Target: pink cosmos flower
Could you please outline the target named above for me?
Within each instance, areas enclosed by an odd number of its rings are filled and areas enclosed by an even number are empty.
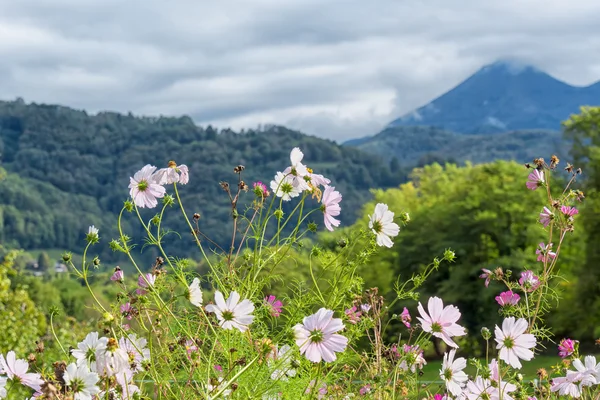
[[[130,194],[136,206],[143,208],[145,207],[150,208],[154,208],[158,203],[156,199],[164,197],[166,192],[165,188],[158,183],[154,174],[156,167],[148,164],[139,171],[135,173],[133,177],[131,177],[129,186],[130,190]]]
[[[496,325],[495,330],[495,339],[497,343],[497,347],[500,351],[499,358],[506,362],[514,368],[520,369],[522,366],[519,359],[527,361],[531,360],[535,354],[530,350],[536,346],[536,339],[534,335],[525,333],[528,327],[527,321],[522,317],[517,320],[513,317],[506,317],[502,324],[502,329]]]
[[[556,257],[556,253],[551,251],[551,249],[553,245],[554,244],[550,243],[546,246],[542,241],[539,245],[538,249],[536,251],[537,256],[538,254],[537,261],[542,262],[547,262],[554,259]]]
[[[347,316],[350,323],[355,324],[360,321],[362,313],[361,311],[357,311],[357,308],[358,307],[354,306],[344,311],[346,315]]]
[[[410,323],[412,320],[409,312],[407,308],[405,306],[400,316],[400,318],[403,323],[407,328],[411,328],[411,324]]]
[[[360,388],[359,393],[360,395],[364,396],[370,393],[371,391],[371,386],[370,384],[366,384]]]
[[[110,278],[111,282],[112,281],[122,282],[124,278],[124,274],[122,270],[117,266],[114,271],[113,275]]]
[[[136,289],[136,293],[139,295],[143,295],[147,293],[146,289],[151,287],[154,286],[156,280],[156,276],[150,273],[148,273],[144,275],[140,275],[138,279],[138,286],[141,288]]]
[[[390,346],[390,352],[394,359],[398,359],[401,356],[399,351],[398,348],[397,344],[392,344],[394,345]]]
[[[540,285],[540,281],[538,277],[530,270],[528,270],[521,273],[521,276],[519,280],[519,284],[528,292],[532,292],[536,290]]]
[[[319,362],[323,360],[327,362],[331,362],[336,360],[335,352],[344,352],[348,343],[348,339],[337,332],[345,328],[340,318],[333,318],[334,312],[325,308],[321,308],[315,314],[305,317],[302,324],[298,324],[294,326],[296,344],[300,347],[300,353],[305,355],[307,359],[313,362]]]
[[[364,303],[366,304],[361,304],[360,307],[363,313],[368,313],[370,311],[371,307],[371,306],[372,305]]]
[[[406,356],[402,361],[398,367],[402,370],[405,371],[411,370],[411,372],[415,373],[417,369],[422,369],[427,363],[423,356],[423,350],[420,349],[418,345],[411,346],[404,343],[403,347],[403,351]]]
[[[544,185],[544,172],[537,169],[535,169],[529,174],[528,179],[526,183],[526,187],[531,190],[535,190],[540,187]]]
[[[578,214],[578,209],[574,207],[568,206],[566,206],[562,205],[560,211],[566,216],[571,217]]]
[[[540,223],[542,223],[544,227],[546,227],[552,222],[554,218],[554,214],[546,207],[544,207],[542,212],[540,214]]]
[[[269,193],[267,188],[266,185],[261,182],[263,181],[258,181],[253,183],[253,190],[257,197],[261,197],[265,198],[269,196]]]
[[[218,372],[222,373],[223,371],[223,369],[221,365],[214,365],[214,369]]]
[[[198,348],[195,341],[188,339],[187,339],[185,343],[185,348],[188,355],[189,356],[193,353],[198,351]]]
[[[177,183],[186,184],[189,182],[189,171],[187,165],[177,165],[174,161],[170,161],[167,168],[163,168],[159,170],[155,173],[155,182],[161,185]]]
[[[22,359],[16,359],[15,351],[9,351],[6,356],[6,358],[0,354],[0,365],[9,379],[20,383],[33,389],[37,392],[41,391],[41,386],[44,382],[39,373],[27,373],[29,365],[27,361]]]
[[[442,339],[448,345],[455,348],[459,346],[450,338],[454,336],[462,336],[466,334],[466,330],[455,322],[460,318],[461,314],[459,310],[454,305],[449,305],[444,308],[442,300],[437,297],[431,297],[428,301],[428,308],[429,314],[426,313],[421,303],[419,303],[418,310],[421,316],[416,318],[421,322],[423,330],[430,333],[434,336]]]
[[[335,191],[335,187],[326,186],[324,192],[323,191],[321,210],[324,214],[324,223],[326,227],[329,231],[334,231],[333,226],[338,227],[341,221],[332,217],[339,216],[341,209],[339,203],[342,199],[342,195],[337,191]]]
[[[133,317],[131,304],[128,302],[120,306],[120,310],[123,316],[129,320],[131,320]]]
[[[483,274],[482,273],[479,277],[483,279],[485,279],[485,285],[487,288],[493,275],[492,271],[488,270],[489,269],[482,268]]]
[[[283,303],[279,300],[273,295],[268,295],[264,300],[269,308],[270,308],[270,312],[273,317],[279,317],[282,311]]]
[[[559,355],[562,359],[563,358],[567,357],[574,353],[576,344],[578,343],[578,341],[567,338],[566,338],[562,340],[561,341],[558,346],[559,351]]]
[[[311,184],[315,187],[318,186],[324,186],[329,185],[331,181],[327,178],[320,174],[316,174],[309,171],[308,175],[307,176],[310,180]]]
[[[500,294],[500,295],[495,298],[499,305],[503,307],[509,305],[516,305],[520,299],[519,295],[511,291],[506,291],[501,293]]]

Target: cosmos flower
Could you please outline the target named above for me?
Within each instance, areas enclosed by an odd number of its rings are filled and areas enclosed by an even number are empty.
[[[78,365],[74,363],[72,363],[67,366],[63,376],[66,385],[74,395],[74,400],[92,400],[96,394],[100,393],[100,390],[96,384],[99,380],[98,374],[94,372],[91,372],[87,365],[83,364]]]
[[[560,210],[565,216],[570,217],[571,217],[578,214],[578,212],[579,212],[577,208],[569,206],[565,206],[563,205]]]
[[[485,285],[487,288],[493,275],[492,271],[488,270],[489,269],[482,268],[483,274],[482,273],[479,277],[482,279],[485,279]]]
[[[520,297],[518,294],[511,291],[507,291],[500,293],[500,295],[496,296],[495,300],[497,301],[499,305],[503,307],[509,305],[516,305],[520,299]]]
[[[290,175],[286,175],[281,172],[277,172],[273,180],[271,181],[270,186],[273,192],[277,197],[281,197],[283,201],[288,201],[295,197],[300,196],[301,190],[293,184],[293,180]]]
[[[188,291],[188,293],[189,299],[193,306],[200,307],[202,304],[203,299],[202,292],[200,286],[200,281],[198,278],[194,278],[192,282],[189,286]]]
[[[157,198],[163,198],[166,192],[165,188],[158,183],[154,174],[156,167],[148,164],[130,178],[130,182],[129,186],[130,190],[130,194],[136,206],[142,208],[152,208],[156,207],[158,203]]]
[[[442,368],[440,371],[440,377],[445,383],[448,391],[455,396],[459,396],[462,392],[462,389],[465,385],[468,379],[468,375],[463,371],[466,367],[466,359],[462,357],[454,360],[456,350],[452,349],[449,353],[445,353],[443,359]]]
[[[147,341],[144,337],[138,338],[136,334],[133,333],[119,339],[119,348],[123,350],[127,353],[131,371],[134,372],[138,372],[143,370],[143,362],[150,359],[151,354],[149,349],[147,347]]]
[[[92,372],[97,372],[97,355],[105,351],[108,343],[108,338],[99,336],[98,332],[90,332],[83,341],[77,344],[77,349],[71,350],[71,354],[76,358],[78,366],[83,365],[87,365]]]
[[[554,259],[556,257],[556,253],[551,250],[553,244],[549,242],[548,246],[541,242],[536,250],[536,254],[538,255],[537,260],[539,262],[547,262]]]
[[[394,217],[394,213],[388,210],[388,205],[381,203],[376,205],[373,215],[370,216],[369,227],[377,237],[377,244],[380,246],[384,246],[390,248],[393,246],[392,238],[398,235],[400,229],[398,225],[393,222]]]
[[[567,357],[574,353],[576,344],[578,343],[578,341],[567,338],[563,339],[562,339],[558,346],[559,351],[559,355],[562,359],[563,358]]]
[[[151,273],[147,273],[138,277],[138,284],[139,288],[135,290],[138,295],[143,295],[147,293],[147,289],[154,286],[156,280],[156,276]]]
[[[531,190],[535,190],[540,187],[544,185],[544,172],[537,169],[535,169],[529,174],[528,179],[526,183],[526,187]]]
[[[554,219],[554,214],[546,207],[544,207],[542,212],[540,214],[540,223],[542,223],[544,227],[547,227]]]
[[[275,317],[279,317],[282,311],[283,303],[279,300],[273,295],[268,295],[264,300],[266,304],[270,309],[270,312],[271,316]]]
[[[124,272],[117,266],[114,271],[113,275],[110,278],[111,281],[122,282],[124,278]]]
[[[305,317],[302,324],[295,325],[294,328],[296,343],[300,348],[300,353],[305,355],[307,359],[313,362],[319,362],[323,360],[327,362],[332,362],[336,360],[336,352],[343,352],[348,344],[348,339],[337,332],[345,328],[340,318],[333,318],[334,312],[325,308],[321,308],[315,314]]]
[[[444,307],[441,299],[437,297],[431,297],[428,301],[428,308],[429,314],[425,312],[423,306],[419,302],[418,310],[421,316],[416,318],[421,322],[423,330],[430,333],[434,336],[442,339],[448,345],[455,348],[459,346],[450,338],[456,336],[462,336],[466,334],[466,330],[455,322],[461,317],[460,311],[455,306],[451,305]]]
[[[514,368],[520,369],[522,366],[520,359],[527,361],[531,360],[535,354],[530,350],[536,346],[536,339],[534,335],[525,333],[528,327],[527,321],[522,317],[515,321],[515,317],[506,317],[502,324],[502,329],[496,325],[495,330],[495,339],[497,343],[497,347],[500,351],[499,358],[506,362]]]
[[[244,333],[252,323],[254,318],[252,314],[254,310],[254,306],[251,301],[247,299],[240,301],[240,296],[236,291],[232,291],[226,302],[221,291],[215,291],[215,304],[210,304],[205,307],[207,312],[214,313],[219,321],[219,325],[224,329],[231,329],[235,328]]]
[[[333,226],[338,227],[340,224],[340,220],[333,218],[336,216],[340,216],[341,208],[339,204],[342,199],[342,195],[337,191],[335,191],[335,187],[326,186],[322,196],[322,204],[320,208],[324,215],[324,223],[326,227],[329,231],[334,231]]]
[[[410,323],[412,319],[408,310],[405,306],[400,316],[400,318],[403,323],[407,328],[411,328],[411,324]]]
[[[189,183],[189,168],[185,165],[177,165],[174,161],[170,161],[167,168],[163,168],[159,170],[154,174],[154,178],[156,182],[161,185],[178,183],[185,184]]]
[[[528,270],[521,273],[521,276],[519,280],[519,284],[528,292],[532,292],[536,290],[540,286],[540,282],[539,277],[534,274],[532,270]]]
[[[0,364],[1,368],[8,378],[14,382],[18,382],[33,389],[37,392],[39,392],[44,381],[41,379],[41,375],[38,373],[28,373],[29,363],[25,360],[21,359],[17,359],[14,351],[9,351],[6,356],[6,358],[0,354]]]

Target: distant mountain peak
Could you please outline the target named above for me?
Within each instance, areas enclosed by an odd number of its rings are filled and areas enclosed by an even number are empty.
[[[497,73],[505,73],[511,75],[517,75],[521,74],[525,72],[532,72],[546,74],[536,67],[521,60],[517,59],[501,59],[490,64],[483,66],[476,74]]]
[[[425,105],[391,122],[388,126],[432,126],[449,131],[468,134],[486,133],[490,134],[513,130],[545,129],[557,131],[561,129],[561,122],[577,111],[581,105],[598,104],[600,97],[600,83],[584,87],[575,87],[557,79],[534,66],[518,59],[502,59],[486,65],[452,89]]]

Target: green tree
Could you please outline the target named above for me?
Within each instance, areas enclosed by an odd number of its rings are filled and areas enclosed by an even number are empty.
[[[572,141],[572,155],[574,159],[575,166],[583,168],[583,174],[586,198],[581,211],[581,217],[586,235],[585,239],[586,245],[583,260],[579,264],[577,271],[580,278],[577,283],[575,300],[576,306],[575,310],[583,311],[572,314],[580,317],[574,322],[579,338],[591,341],[600,335],[600,247],[597,242],[600,237],[600,107],[582,107],[580,114],[572,115],[564,124],[565,137]]]
[[[47,253],[45,252],[41,252],[38,257],[38,269],[42,272],[46,274],[50,272],[52,266],[51,263],[50,259]]]

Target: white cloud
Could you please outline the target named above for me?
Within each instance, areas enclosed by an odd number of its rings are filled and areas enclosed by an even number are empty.
[[[571,84],[586,85],[600,78],[600,30],[596,16],[600,14],[600,3],[593,0],[567,2],[560,0],[382,0],[377,2],[330,0],[277,0],[205,2],[185,0],[170,3],[159,0],[24,0],[0,3],[0,72],[3,76],[2,97],[9,100],[21,95],[28,101],[58,103],[92,111],[107,110],[145,114],[190,115],[200,124],[253,128],[260,123],[278,123],[337,140],[374,133],[386,123],[442,94],[485,64],[501,58],[513,58],[534,65]]]

